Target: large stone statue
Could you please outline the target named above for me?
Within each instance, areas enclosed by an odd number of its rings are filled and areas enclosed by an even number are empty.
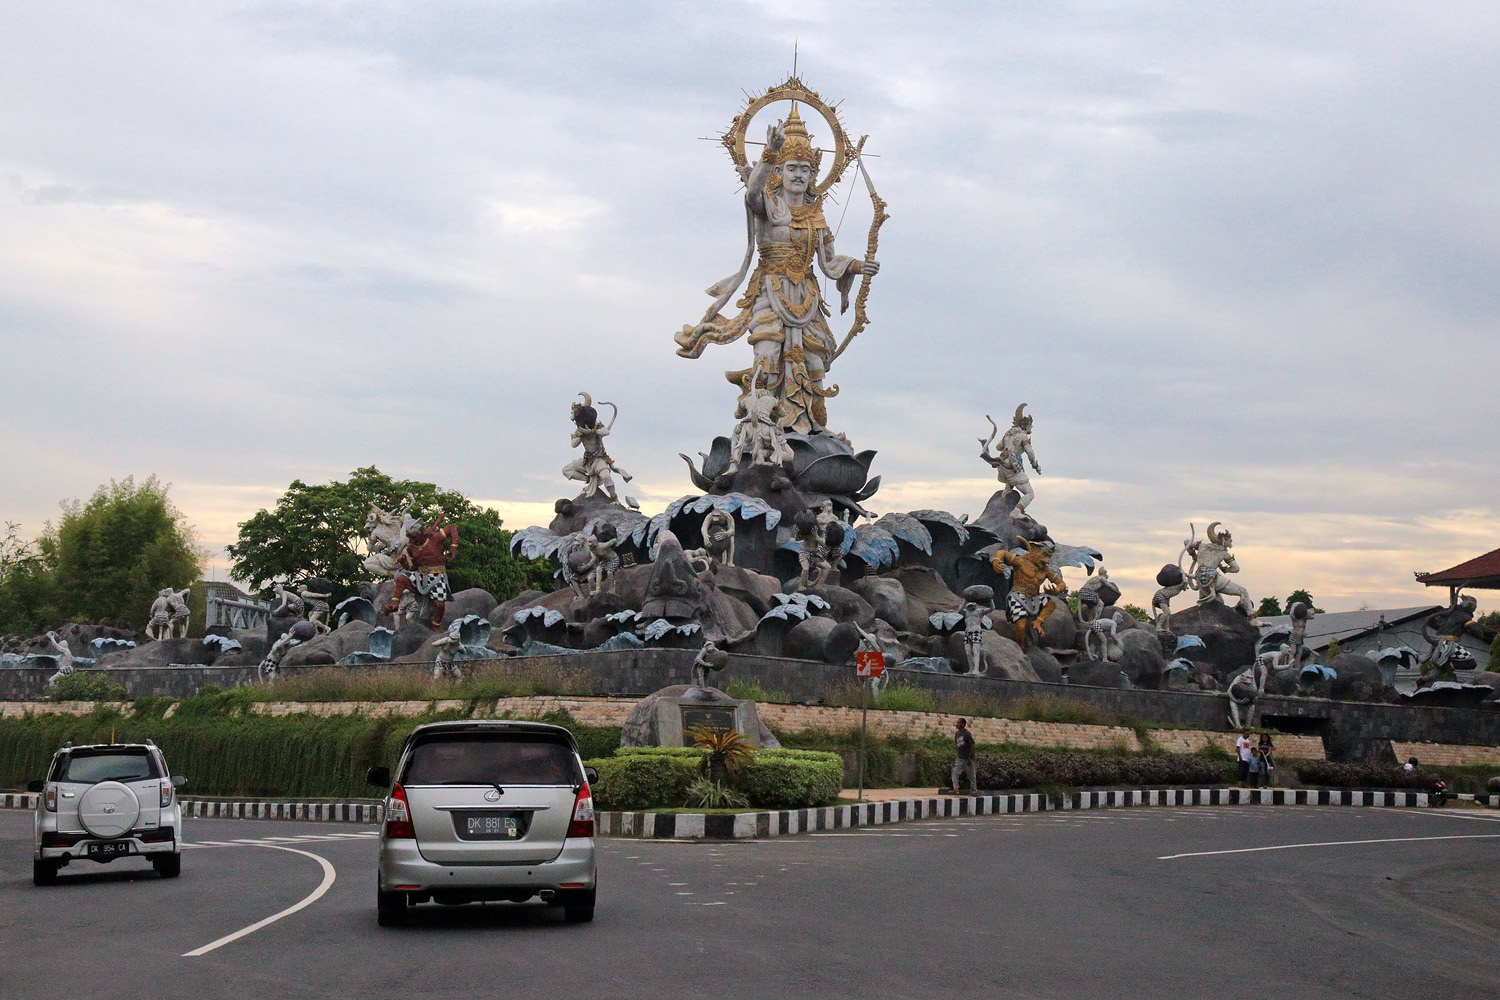
[[[680,356],[697,359],[708,344],[727,344],[747,336],[755,354],[753,366],[725,374],[742,392],[740,408],[744,413],[759,371],[767,391],[781,408],[780,425],[788,431],[805,434],[823,432],[827,423],[825,399],[837,394],[837,387],[824,388],[824,376],[841,349],[828,324],[829,311],[822,294],[818,271],[834,282],[845,306],[855,277],[876,274],[880,265],[869,255],[865,260],[834,254],[832,228],[824,217],[822,196],[828,182],[817,182],[823,152],[815,147],[794,103],[786,120],[768,128],[761,159],[741,175],[746,185],[747,249],[740,270],[707,289],[715,300],[697,325],[685,325],[675,338]],[[756,264],[732,317],[719,312],[745,280],[753,257]],[[790,81],[780,89],[822,110],[816,96]],[[848,162],[840,129],[840,156],[835,174]],[[877,202],[877,221],[883,206]]]
[[[1025,650],[1033,641],[1045,638],[1045,622],[1056,610],[1051,598],[1066,595],[1066,582],[1051,565],[1053,546],[1047,543],[1035,543],[1023,540],[1024,551],[1014,552],[999,548],[992,557],[992,567],[996,572],[1009,577],[1010,585],[1006,603],[1008,616],[1013,626],[1016,641]]]
[[[408,541],[399,561],[403,569],[396,574],[394,592],[382,611],[387,614],[396,614],[403,594],[409,590],[419,595],[419,604],[430,604],[430,616],[426,622],[433,630],[441,630],[446,602],[451,593],[446,567],[458,554],[458,531],[454,525],[436,525],[428,527],[417,521],[408,529]],[[420,607],[416,614],[419,619],[424,616]]]
[[[1040,469],[1032,447],[1031,434],[1034,419],[1023,412],[1027,404],[1023,403],[1016,408],[1011,427],[1001,436],[996,453],[991,454],[990,447],[998,433],[998,428],[992,417],[986,416],[992,426],[992,434],[987,438],[979,438],[982,447],[980,458],[996,470],[1000,482],[1019,494],[1015,510],[1023,513],[1035,496],[1026,469],[1028,459],[1033,471],[1040,475]]]
[[[1176,566],[1169,564],[1157,575],[1163,587],[1153,596],[1152,605],[1157,615],[1159,627],[1165,628],[1170,614],[1170,600],[1191,586],[1198,590],[1198,604],[1222,603],[1225,595],[1237,597],[1236,609],[1248,617],[1251,613],[1252,602],[1247,589],[1229,580],[1226,574],[1239,572],[1240,568],[1231,551],[1233,540],[1229,530],[1221,527],[1221,522],[1213,522],[1208,526],[1205,539],[1199,540],[1194,536],[1185,541]],[[1186,571],[1181,570],[1182,556],[1190,557],[1190,564]]]
[[[609,435],[618,416],[618,410],[613,403],[605,401],[599,405],[611,407],[614,413],[608,426],[599,422],[598,413],[588,393],[579,393],[584,402],[571,404],[571,417],[575,426],[571,436],[572,447],[583,447],[583,456],[568,463],[563,470],[564,477],[583,483],[583,496],[591,497],[602,491],[612,500],[619,501],[612,478],[616,473],[627,483],[633,477],[614,463],[604,447],[604,438]]]
[[[327,622],[330,610],[329,602],[333,593],[332,583],[323,578],[310,578],[304,582],[297,595],[305,601],[308,609],[307,618],[322,634],[331,630]]]

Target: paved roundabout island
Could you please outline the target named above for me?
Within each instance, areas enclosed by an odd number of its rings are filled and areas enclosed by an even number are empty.
[[[373,917],[375,830],[354,825],[216,821],[191,822],[181,879],[162,881],[144,864],[72,865],[54,888],[36,889],[29,881],[30,816],[0,812],[0,940],[8,944],[0,991],[9,1000],[59,997],[404,997],[555,996],[569,991],[613,997],[927,997],[945,995],[1049,997],[1500,997],[1500,961],[1492,950],[1500,925],[1493,901],[1500,886],[1500,817],[1459,809],[1165,808],[971,817],[749,842],[600,841],[601,888],[596,923],[573,927],[540,906],[424,907],[405,930],[380,930]]]

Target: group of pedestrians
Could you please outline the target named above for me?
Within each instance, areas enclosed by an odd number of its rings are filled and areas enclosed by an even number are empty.
[[[1256,743],[1252,745],[1249,728],[1242,728],[1236,742],[1238,761],[1238,782],[1242,785],[1248,784],[1250,788],[1268,787],[1272,784],[1276,767],[1274,742],[1269,733],[1262,733]]]

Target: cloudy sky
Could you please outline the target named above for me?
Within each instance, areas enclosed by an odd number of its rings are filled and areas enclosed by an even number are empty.
[[[125,475],[162,477],[225,573],[222,546],[295,478],[322,483],[364,465],[457,489],[500,510],[511,528],[545,522],[567,483],[569,398],[582,389],[620,406],[612,450],[648,513],[693,490],[682,461],[730,429],[733,391],[720,372],[748,364],[744,343],[676,358],[671,334],[709,305],[702,289],[737,268],[744,241],[737,180],[716,136],[752,93],[784,79],[796,44],[803,81],[834,101],[853,135],[869,134],[870,174],[889,206],[866,331],[834,369],[829,424],[878,454],[876,511],[934,507],[976,515],[996,485],[975,439],[1024,400],[1036,417],[1037,515],[1061,541],[1098,546],[1130,601],[1147,604],[1157,567],[1174,558],[1191,522],[1225,521],[1235,533],[1245,584],[1257,598],[1307,586],[1327,610],[1412,606],[1446,596],[1414,585],[1410,572],[1442,568],[1500,545],[1496,318],[1500,297],[1500,10],[1489,4],[940,3],[193,2],[0,5],[0,351],[5,359],[0,516],[34,534],[67,500]],[[857,190],[828,209],[845,252],[862,253],[869,201]]]

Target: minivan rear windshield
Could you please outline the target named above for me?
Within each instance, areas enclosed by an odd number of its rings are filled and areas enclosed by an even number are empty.
[[[567,744],[528,734],[465,733],[440,735],[420,742],[412,750],[399,781],[411,785],[574,785],[583,782],[574,754]]]
[[[147,750],[114,750],[106,751],[78,750],[61,758],[51,780],[81,783],[96,783],[110,780],[127,782],[162,777],[152,756]]]

